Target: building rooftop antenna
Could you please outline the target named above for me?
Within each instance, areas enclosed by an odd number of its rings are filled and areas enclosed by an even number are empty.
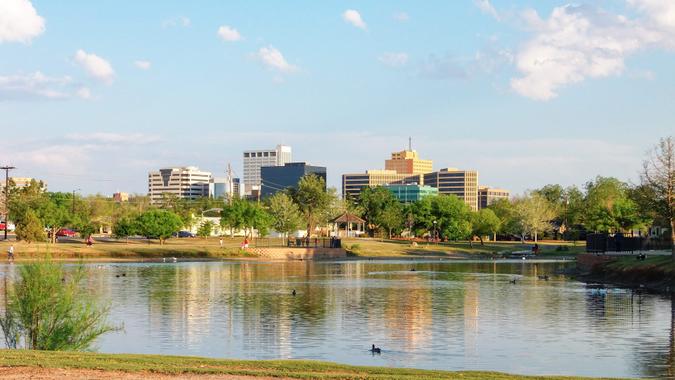
[[[412,139],[413,138],[409,137],[409,146],[408,144],[409,151],[412,151]]]

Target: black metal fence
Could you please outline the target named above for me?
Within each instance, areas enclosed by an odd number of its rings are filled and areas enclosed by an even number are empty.
[[[666,249],[670,249],[670,242],[668,241],[649,239],[642,236],[626,236],[622,234],[617,234],[611,235],[604,233],[595,233],[586,235],[586,251],[592,253],[619,252],[630,252]]]
[[[341,243],[341,239],[337,238],[296,238],[292,237],[287,239],[275,238],[259,238],[255,240],[253,245],[258,248],[275,247],[293,247],[316,248],[342,248]]]

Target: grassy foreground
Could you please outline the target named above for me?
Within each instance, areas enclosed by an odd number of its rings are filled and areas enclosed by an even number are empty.
[[[93,246],[89,247],[82,241],[72,239],[67,242],[52,244],[43,242],[33,243],[0,241],[0,260],[4,258],[10,243],[14,245],[16,261],[40,258],[48,254],[56,260],[119,260],[160,259],[164,257],[176,257],[188,259],[219,259],[256,257],[240,250],[243,237],[223,238],[223,248],[219,243],[219,239],[213,237],[208,239],[198,238],[176,238],[167,240],[163,246],[157,241],[138,239],[123,240],[105,239],[98,239]],[[472,245],[468,242],[438,243],[420,243],[413,247],[409,241],[360,238],[343,239],[343,245],[354,257],[372,258],[423,257],[428,256],[464,258],[478,258],[482,255],[488,256],[521,250],[531,250],[532,243],[522,245],[518,242],[487,242],[481,246],[477,241]],[[557,242],[539,242],[542,257],[554,257],[574,255],[585,250],[584,244],[555,241]],[[251,247],[268,245],[281,246],[282,239],[262,239],[251,241]],[[565,247],[563,251],[558,251],[559,247]]]
[[[147,372],[171,374],[212,374],[309,379],[447,379],[484,380],[545,379],[551,380],[562,379],[583,379],[579,377],[518,376],[494,372],[481,372],[471,371],[453,372],[374,367],[352,366],[324,362],[300,360],[249,361],[243,360],[225,360],[194,357],[149,355],[109,354],[74,352],[7,350],[0,350],[0,366],[25,367],[58,368],[93,369],[106,371]]]
[[[464,258],[472,258],[472,255],[497,255],[516,251],[531,250],[534,243],[521,244],[520,242],[486,242],[483,246],[478,242],[470,243],[466,241],[456,242],[429,243],[425,242],[413,246],[409,241],[378,239],[351,238],[343,240],[343,246],[356,257],[378,257],[451,256],[458,256]],[[548,257],[571,256],[585,252],[585,243],[580,242],[548,241],[539,241],[540,257]]]

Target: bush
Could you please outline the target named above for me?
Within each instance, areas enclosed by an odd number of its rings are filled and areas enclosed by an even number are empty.
[[[44,231],[44,227],[42,223],[34,211],[28,210],[25,215],[25,216],[17,226],[16,231],[16,236],[18,240],[22,240],[30,243],[36,241],[44,241],[46,236]]]
[[[119,329],[106,323],[109,308],[98,306],[96,300],[84,292],[80,284],[84,276],[84,270],[81,265],[73,272],[66,273],[61,265],[47,259],[42,261],[24,265],[20,269],[20,277],[10,290],[5,285],[5,307],[4,315],[0,316],[0,324],[8,348],[18,348],[19,342],[24,342],[24,348],[39,350],[87,350],[95,339],[101,335]]]

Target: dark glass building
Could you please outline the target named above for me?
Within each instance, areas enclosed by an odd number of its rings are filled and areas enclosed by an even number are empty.
[[[267,166],[261,167],[261,197],[264,198],[272,195],[279,191],[282,191],[288,188],[295,188],[302,177],[309,174],[314,174],[324,179],[324,184],[327,180],[326,171],[326,167],[308,165],[303,162],[295,162],[291,163],[287,163],[283,166]]]

